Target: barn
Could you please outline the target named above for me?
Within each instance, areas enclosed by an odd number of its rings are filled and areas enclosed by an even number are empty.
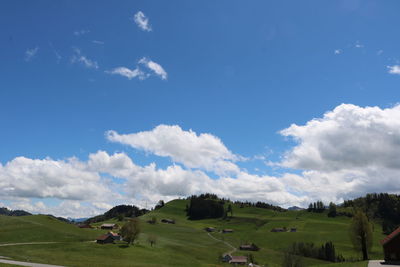
[[[384,253],[384,257],[386,262],[400,262],[400,227],[399,227],[385,238],[381,241],[381,243],[383,247]]]

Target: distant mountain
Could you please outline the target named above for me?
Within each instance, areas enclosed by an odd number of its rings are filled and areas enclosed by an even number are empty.
[[[106,212],[102,215],[99,215],[85,220],[85,223],[93,223],[103,221],[121,216],[124,217],[135,217],[140,216],[148,212],[148,210],[144,209],[140,209],[137,207],[133,205],[118,205]]]
[[[25,216],[32,215],[31,213],[21,210],[10,210],[7,208],[4,207],[0,208],[0,215],[13,216]]]
[[[68,217],[67,219],[72,222],[77,223],[83,222],[89,219],[88,217],[84,218],[74,218]]]
[[[304,210],[305,209],[297,206],[291,206],[293,207],[289,207],[288,210],[296,211],[300,210]]]

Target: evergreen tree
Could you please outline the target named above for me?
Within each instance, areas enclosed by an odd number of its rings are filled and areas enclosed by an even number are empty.
[[[336,217],[337,213],[336,206],[333,202],[330,202],[327,216],[330,217]]]

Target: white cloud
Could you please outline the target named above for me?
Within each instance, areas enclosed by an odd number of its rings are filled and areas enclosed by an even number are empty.
[[[81,29],[82,30],[77,30],[73,32],[74,35],[79,37],[80,36],[88,34],[90,32],[89,30]]]
[[[38,52],[39,48],[37,45],[35,48],[27,49],[25,52],[25,61],[29,62],[29,61],[33,60],[33,59],[36,55]]]
[[[92,40],[92,43],[100,45],[104,45],[106,43],[104,41],[94,40]]]
[[[339,202],[371,192],[399,193],[400,161],[400,105],[384,109],[377,107],[363,107],[347,104],[342,104],[318,118],[310,120],[304,125],[293,125],[281,131],[281,135],[292,138],[298,143],[285,154],[281,162],[275,165],[298,170],[294,172],[287,170],[279,176],[260,175],[252,174],[236,165],[242,158],[229,150],[220,139],[211,134],[205,133],[198,134],[190,130],[186,131],[178,126],[159,125],[152,130],[122,135],[112,130],[106,133],[107,139],[162,157],[168,157],[173,161],[183,165],[173,164],[162,169],[154,163],[142,166],[137,164],[125,153],[108,154],[105,150],[90,154],[87,161],[82,161],[75,158],[64,160],[16,158],[0,166],[0,201],[11,200],[12,206],[25,209],[29,211],[76,217],[85,217],[100,213],[117,204],[130,203],[143,207],[151,207],[160,199],[169,200],[194,194],[209,192],[234,200],[263,201],[282,206],[305,206],[310,202],[317,200]],[[62,199],[62,204],[53,206],[46,204],[45,198]],[[45,199],[36,202],[30,198]]]
[[[90,59],[83,55],[82,54],[80,49],[76,48],[74,48],[74,53],[72,57],[71,58],[71,62],[74,63],[79,63],[83,64],[86,68],[91,68],[98,69],[99,67],[97,62]]]
[[[287,185],[313,198],[336,200],[359,196],[369,192],[400,192],[400,185],[396,182],[400,174],[400,116],[400,106],[395,106],[391,108],[382,109],[378,107],[361,107],[349,104],[342,104],[319,119],[314,119],[301,126],[294,124],[280,132],[282,135],[294,138],[299,143],[287,153],[281,163],[282,166],[302,170],[302,175],[286,175]]]
[[[108,141],[116,142],[128,145],[134,148],[139,149],[164,157],[169,157],[175,162],[181,163],[190,168],[202,168],[208,171],[214,171],[220,174],[238,172],[239,168],[232,162],[238,160],[237,156],[227,149],[220,139],[210,134],[204,133],[198,135],[191,130],[187,131],[182,130],[179,126],[160,125],[150,131],[146,131],[130,134],[123,134],[121,135],[114,131],[108,131],[106,134]]]
[[[340,54],[342,53],[342,50],[340,49],[336,49],[335,51],[334,49],[334,54],[337,54],[335,55]]]
[[[126,68],[128,67],[118,67],[111,70],[105,72],[109,74],[115,74],[120,75],[129,79],[138,78],[142,81],[152,75],[138,66],[137,65],[135,69]],[[162,66],[155,62],[143,57],[144,58],[140,59],[137,63],[143,66],[147,69],[151,71],[156,75],[160,77],[163,81],[167,79],[167,73],[163,68]]]
[[[144,57],[138,61],[140,62],[138,63],[142,64],[154,72],[157,76],[161,77],[161,79],[166,80],[167,78],[167,73],[160,64],[157,63],[147,58]]]
[[[394,65],[392,66],[388,66],[386,67],[390,70],[388,72],[391,74],[395,74],[400,75],[400,65]]]
[[[0,197],[51,198],[78,200],[83,200],[96,199],[110,193],[109,189],[97,172],[88,170],[84,163],[74,158],[66,160],[53,160],[49,158],[43,159],[31,159],[24,157],[18,157],[8,162],[5,166],[0,166]]]
[[[132,69],[131,69],[124,67],[118,67],[106,72],[106,73],[112,74],[116,74],[127,78],[130,80],[137,77],[138,78],[141,80],[143,80],[147,78],[149,76],[146,74],[138,68]]]
[[[152,29],[149,23],[149,19],[146,17],[142,11],[138,11],[134,16],[134,20],[138,27],[144,31],[152,31]]]
[[[357,41],[354,46],[356,48],[364,48],[364,45],[362,44],[358,41]]]

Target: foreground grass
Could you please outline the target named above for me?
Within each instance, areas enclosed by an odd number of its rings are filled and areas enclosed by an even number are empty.
[[[127,247],[122,244],[101,245],[91,242],[81,242],[94,239],[98,235],[106,231],[80,228],[49,219],[45,216],[35,216],[19,217],[17,222],[12,219],[5,220],[0,216],[0,242],[58,241],[63,243],[55,244],[0,247],[0,255],[11,257],[18,260],[73,266],[203,266],[230,266],[219,261],[218,257],[231,249],[221,242],[211,239],[203,229],[209,225],[220,229],[229,228],[234,229],[234,233],[224,234],[217,232],[211,234],[215,237],[228,242],[237,247],[241,244],[253,242],[262,249],[256,252],[251,252],[253,257],[259,264],[271,267],[281,266],[283,252],[294,242],[313,242],[318,246],[328,241],[333,241],[337,252],[348,259],[359,259],[361,255],[352,249],[348,236],[348,230],[350,219],[345,217],[329,218],[324,214],[309,213],[305,211],[274,212],[270,210],[255,208],[240,208],[235,205],[233,217],[226,220],[216,219],[192,221],[187,220],[184,211],[187,200],[175,200],[160,209],[147,214],[141,217],[142,234],[135,246]],[[366,262],[333,263],[309,258],[302,258],[305,266],[345,267],[349,266],[362,267],[366,266]],[[374,244],[370,257],[375,260],[383,257],[381,248],[378,241],[384,237],[380,232],[380,226],[376,225],[374,232]],[[271,229],[277,227],[297,227],[297,232],[272,233]],[[150,235],[156,236],[157,240],[155,247],[151,247],[147,240]],[[160,222],[164,218],[175,219],[177,224],[164,224]],[[145,222],[154,216],[158,222],[155,226]],[[236,251],[233,255],[247,255],[251,253]],[[113,219],[106,222],[121,223]]]

